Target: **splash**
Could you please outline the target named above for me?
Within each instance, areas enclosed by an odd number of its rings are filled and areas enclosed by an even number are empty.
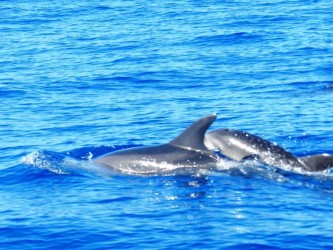
[[[21,163],[25,165],[31,166],[36,168],[43,169],[47,170],[56,174],[64,175],[93,175],[106,177],[116,174],[109,168],[96,164],[89,160],[80,160],[67,156],[66,154],[48,151],[37,151],[31,153],[27,155],[21,159]]]
[[[48,151],[37,151],[29,154],[25,156],[21,159],[21,164],[22,164],[35,167],[41,169],[49,170],[50,171],[57,174],[70,174],[70,171],[62,167],[62,164],[63,160],[66,156],[62,154]]]

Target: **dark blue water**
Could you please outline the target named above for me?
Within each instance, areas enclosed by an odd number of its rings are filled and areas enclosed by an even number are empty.
[[[333,151],[332,125],[333,121],[333,2],[328,0],[226,1],[209,0],[123,1],[44,1],[0,1],[0,149],[0,249],[276,249],[328,249],[333,247],[333,171],[318,173],[298,173],[249,162],[221,167],[221,171],[197,175],[165,176],[144,176],[107,175],[92,168],[84,161],[113,150],[140,145],[154,145],[169,141],[202,115],[218,112],[218,119],[211,128],[229,128],[245,130],[275,142],[299,156]],[[61,165],[62,160],[69,157],[73,162],[72,167]]]

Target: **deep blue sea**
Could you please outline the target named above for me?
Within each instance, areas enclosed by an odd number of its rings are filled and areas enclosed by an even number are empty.
[[[221,167],[221,171],[198,174],[160,176],[106,175],[85,165],[91,158],[119,149],[143,145],[156,145],[170,141],[194,121],[208,114],[217,113],[218,117],[211,129],[229,128],[247,131],[276,143],[299,156],[320,153],[333,153],[333,0],[257,0],[163,0],[159,1],[135,0],[90,1],[64,0],[54,1],[0,0],[0,11],[0,249],[333,249],[333,171],[313,173],[292,171],[248,162]],[[74,165],[70,167],[61,164],[64,157],[72,159]]]

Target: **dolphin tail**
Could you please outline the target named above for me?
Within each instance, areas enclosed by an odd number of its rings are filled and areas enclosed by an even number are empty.
[[[333,155],[325,154],[317,154],[319,155],[314,155],[303,157],[298,158],[299,161],[305,166],[306,170],[311,171],[322,171],[327,169],[333,167]]]

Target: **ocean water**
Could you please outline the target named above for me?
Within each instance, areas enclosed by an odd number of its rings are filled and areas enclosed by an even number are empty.
[[[156,145],[171,140],[194,121],[207,114],[218,113],[218,118],[211,128],[230,128],[244,130],[279,144],[299,156],[320,153],[333,153],[332,125],[333,121],[333,2],[326,0],[278,0],[274,1],[224,0],[139,1],[135,0],[89,1],[1,0],[0,5],[0,149],[0,249],[329,249],[333,248],[333,172],[329,171],[315,173],[299,172],[248,162],[222,166],[220,171],[198,174],[159,176],[142,176],[106,174],[89,166],[89,159],[115,150],[142,145]],[[71,166],[61,164],[64,158],[73,161]]]

